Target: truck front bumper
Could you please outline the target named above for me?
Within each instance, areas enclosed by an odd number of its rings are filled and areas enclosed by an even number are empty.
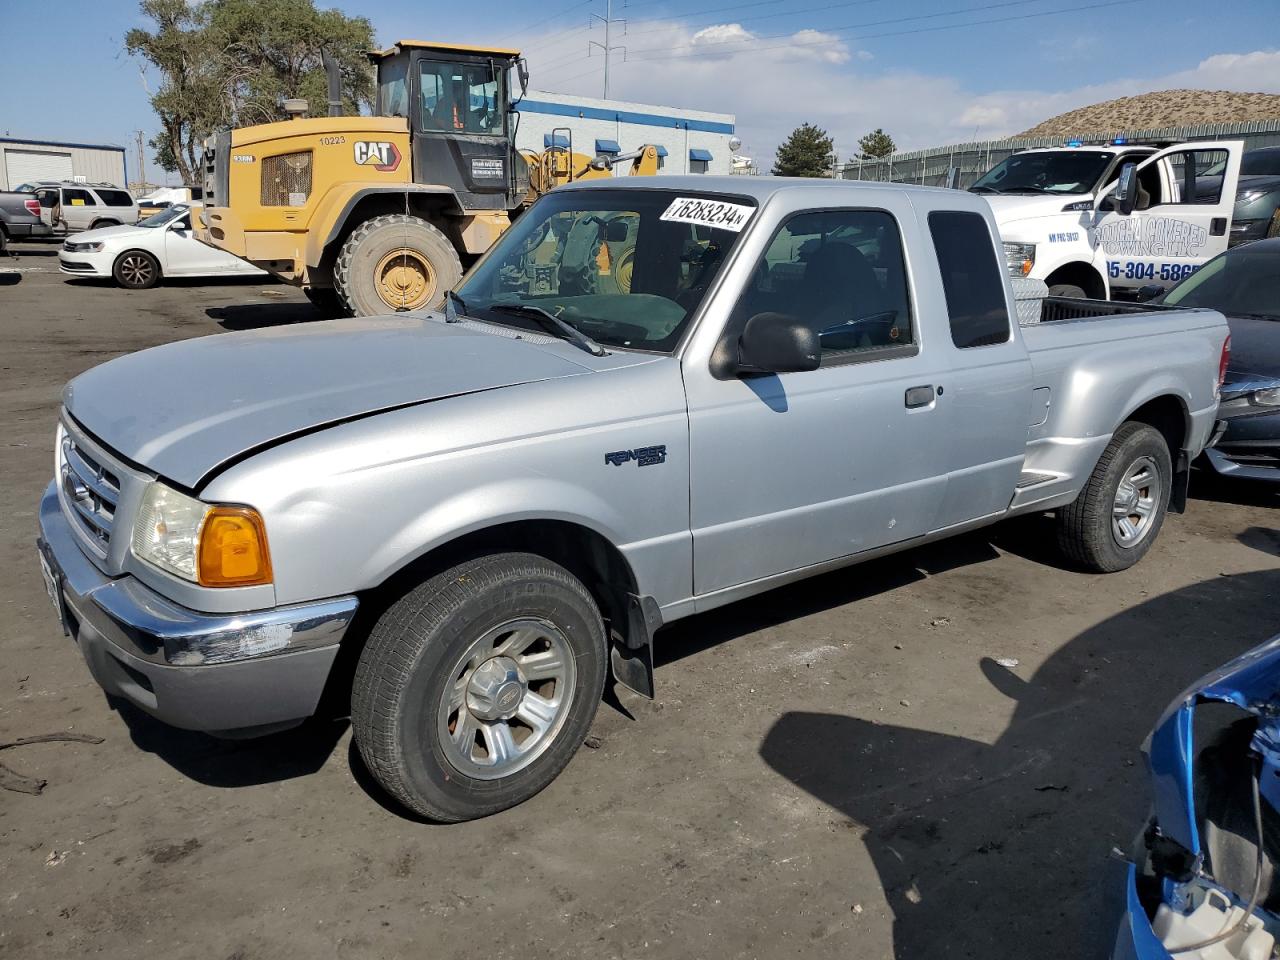
[[[94,678],[106,693],[123,699],[175,727],[239,736],[271,732],[294,724],[314,714],[341,641],[359,604],[352,596],[238,614],[206,614],[177,605],[129,575],[108,578],[80,551],[61,509],[52,483],[41,501],[38,548],[45,582],[64,631],[76,642]]]

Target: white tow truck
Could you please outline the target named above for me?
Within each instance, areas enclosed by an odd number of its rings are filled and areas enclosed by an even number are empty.
[[[1035,149],[1013,154],[985,174],[969,189],[986,197],[994,212],[1011,276],[1044,281],[1051,296],[1104,298],[1132,296],[1145,285],[1171,286],[1227,248],[1243,148],[1242,141],[1199,141],[1162,147],[1118,141],[1099,145],[1069,144],[1060,148]],[[1126,195],[1117,192],[1125,177],[1132,178]]]

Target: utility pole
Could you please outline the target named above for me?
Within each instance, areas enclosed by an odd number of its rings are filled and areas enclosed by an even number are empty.
[[[139,182],[144,190],[148,187],[145,166],[144,135],[142,130],[134,131],[138,155]]]
[[[604,56],[603,97],[608,100],[609,94],[610,55],[613,50],[623,50],[625,59],[626,45],[613,46],[611,42],[613,24],[622,24],[624,36],[625,32],[626,19],[621,18],[617,19],[612,17],[612,0],[605,0],[606,6],[606,14],[603,18],[593,12],[592,19],[601,21],[604,25],[605,35],[604,44],[594,41],[589,41],[589,48],[598,47],[602,49]]]

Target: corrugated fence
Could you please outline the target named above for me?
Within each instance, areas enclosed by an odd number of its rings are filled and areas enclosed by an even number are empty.
[[[1077,140],[1087,143],[1123,138],[1131,142],[1242,139],[1248,148],[1280,144],[1280,120],[1241,123],[1205,124],[1193,126],[1080,134],[1075,136],[1040,138],[1018,138],[966,143],[899,153],[879,160],[852,160],[843,165],[844,179],[923,184],[945,186],[948,171],[953,165],[960,168],[960,186],[968,187],[993,166],[1014,153],[1033,148],[1059,146]]]

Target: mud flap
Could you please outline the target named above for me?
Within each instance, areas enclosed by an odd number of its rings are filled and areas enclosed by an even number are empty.
[[[1188,498],[1190,479],[1190,459],[1185,451],[1180,451],[1177,461],[1174,466],[1168,510],[1173,513],[1181,514],[1185,512]]]
[[[654,632],[662,625],[661,613],[654,597],[628,594],[628,629],[625,639],[619,638],[615,632],[610,652],[610,660],[614,678],[618,684],[650,700],[655,698],[655,689],[652,640]]]

